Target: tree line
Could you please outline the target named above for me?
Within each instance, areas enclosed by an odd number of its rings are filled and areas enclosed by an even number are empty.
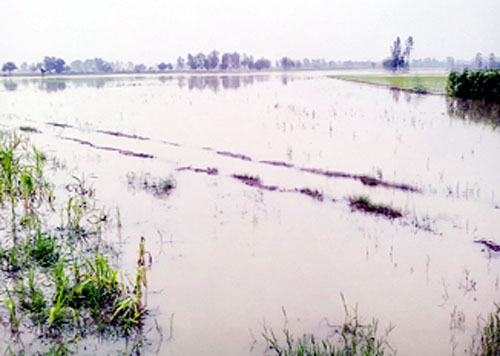
[[[395,71],[408,70],[410,66],[410,55],[414,45],[413,37],[409,36],[404,45],[398,36],[390,48],[390,57],[379,63],[371,61],[338,61],[306,58],[300,59],[295,59],[285,56],[273,62],[265,57],[255,58],[251,55],[230,52],[220,53],[215,50],[205,54],[201,52],[194,54],[188,53],[185,57],[179,56],[175,62],[161,62],[153,66],[147,66],[142,63],[138,63],[118,61],[107,61],[101,58],[94,58],[82,60],[75,60],[70,63],[59,57],[51,56],[45,56],[41,62],[29,64],[25,62],[18,67],[13,61],[5,62],[2,67],[2,72],[9,75],[16,71],[24,73],[55,74],[67,73],[80,74],[103,73],[147,73],[176,71],[262,71],[274,69],[283,70],[316,69],[339,69],[374,68],[381,65],[385,69]],[[411,61],[411,65],[415,67],[469,68],[480,69],[495,69],[500,68],[500,60],[492,52],[486,59],[479,53],[470,61],[456,61],[451,57],[447,57],[445,61],[439,61],[432,58],[418,59]]]
[[[260,71],[275,69],[289,70],[306,69],[360,68],[371,68],[376,66],[376,62],[368,61],[338,61],[306,58],[300,59],[294,59],[286,56],[274,61],[263,57],[257,58],[253,56],[236,52],[229,52],[221,53],[214,50],[208,53],[188,53],[185,57],[179,56],[175,62],[161,62],[153,66],[147,66],[142,63],[138,63],[118,61],[107,61],[101,58],[94,58],[82,60],[78,59],[68,63],[63,58],[52,56],[45,56],[41,62],[29,64],[25,61],[18,67],[12,60],[3,64],[2,71],[10,75],[15,71],[24,73],[55,74],[68,73],[79,74],[102,73],[147,73],[177,71]]]

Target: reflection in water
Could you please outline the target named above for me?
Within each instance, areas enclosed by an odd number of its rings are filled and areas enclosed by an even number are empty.
[[[9,91],[13,91],[17,90],[18,86],[19,85],[15,82],[11,80],[3,82],[3,83],[5,90]]]
[[[51,92],[55,92],[62,91],[66,89],[66,83],[63,81],[45,81],[40,83],[39,89],[44,91]]]
[[[449,116],[476,122],[481,122],[490,125],[495,129],[500,123],[500,104],[487,104],[482,102],[446,97],[447,111]]]
[[[393,100],[397,103],[401,99],[401,95],[403,95],[403,97],[407,104],[412,102],[412,100],[416,100],[425,94],[414,93],[416,92],[409,92],[411,91],[395,88],[390,88],[390,92]]]
[[[161,83],[165,83],[169,81],[173,80],[173,76],[161,76],[158,78]]]
[[[3,82],[5,89],[11,91],[17,90],[19,83],[26,87],[33,86],[39,90],[50,92],[59,92],[69,88],[79,88],[84,87],[98,89],[106,87],[117,87],[127,85],[136,86],[148,79],[143,77],[134,77],[130,76],[124,77],[103,77],[79,76],[77,77],[51,78],[43,79],[36,78],[24,79],[17,81],[8,80]],[[167,76],[163,75],[153,78],[164,84],[177,79],[177,84],[179,88],[183,88],[187,86],[189,90],[197,89],[202,90],[208,89],[215,92],[219,91],[221,87],[224,89],[238,89],[242,87],[252,85],[256,82],[262,82],[270,80],[270,75],[226,75],[220,76],[216,75],[196,76]]]
[[[197,89],[200,90],[208,89],[216,92],[220,90],[221,85],[223,89],[239,89],[239,88],[252,85],[256,82],[261,82],[268,81],[270,77],[269,75],[261,75],[257,76],[251,75],[245,76],[200,76],[178,77],[178,85],[180,89],[187,85],[189,90]]]

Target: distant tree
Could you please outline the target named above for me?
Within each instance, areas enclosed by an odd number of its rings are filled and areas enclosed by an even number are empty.
[[[241,66],[244,68],[249,69],[253,69],[254,65],[254,63],[253,56],[248,56],[245,54],[244,53],[243,58],[241,61]]]
[[[18,69],[15,63],[13,62],[7,62],[3,64],[2,71],[4,72],[8,71],[9,73],[9,77],[11,74],[11,72]]]
[[[208,61],[208,68],[206,69],[215,70],[219,64],[219,55],[218,51],[214,50],[208,55],[207,59]]]
[[[179,56],[177,60],[177,69],[181,70],[184,69],[185,62],[184,58],[183,58]]]
[[[53,72],[57,73],[61,73],[69,67],[65,67],[65,62],[63,59],[54,57],[50,57],[46,56],[43,61],[44,68],[47,72],[51,73]]]
[[[167,63],[166,65],[163,61],[162,63],[158,64],[158,66],[157,66],[159,70],[163,72],[164,71],[167,69]]]
[[[282,57],[280,64],[282,69],[287,70],[292,68],[295,66],[295,62],[291,59],[287,57]]]
[[[147,68],[144,64],[139,64],[134,66],[134,71],[138,73],[145,72]]]
[[[409,69],[410,63],[410,59],[411,51],[413,50],[414,42],[413,38],[414,37],[410,36],[406,39],[405,46],[404,57],[406,57],[405,64],[405,68],[408,69]]]
[[[489,60],[488,65],[490,69],[500,69],[500,61],[496,61],[496,58],[494,53],[490,53],[489,58]]]
[[[190,54],[188,54],[187,57],[187,62],[188,66],[191,70],[195,70],[197,68],[195,60],[195,57]]]
[[[236,52],[232,53],[224,53],[223,55],[219,66],[221,70],[239,69],[240,65],[240,55]]]
[[[267,59],[263,58],[261,58],[254,63],[254,69],[258,70],[269,69],[271,66],[271,61]]]
[[[474,60],[474,64],[475,68],[480,69],[484,68],[483,67],[483,63],[482,54],[479,52],[478,52],[475,57]]]
[[[398,36],[391,47],[391,57],[383,61],[383,67],[390,70],[396,71],[402,69],[409,69],[410,63],[410,55],[414,45],[414,41],[412,36],[409,36],[405,43],[405,48],[403,51],[401,41]]]
[[[194,68],[191,69],[201,69],[206,68],[206,62],[205,64],[206,58],[205,54],[204,54],[200,52],[194,58]]]
[[[71,62],[70,67],[72,72],[76,73],[80,73],[84,72],[83,67],[83,62],[80,60],[75,60]]]
[[[111,63],[105,61],[101,58],[95,58],[94,61],[97,72],[105,73],[109,73],[113,71],[113,69]]]
[[[446,64],[447,68],[453,68],[455,65],[455,61],[453,57],[449,56],[446,59]]]
[[[220,65],[220,69],[223,70],[227,70],[229,68],[230,62],[230,58],[231,54],[227,53],[225,53],[222,55],[222,59]]]
[[[234,52],[231,57],[231,67],[234,69],[239,69],[240,67],[240,57],[239,53],[235,52]]]

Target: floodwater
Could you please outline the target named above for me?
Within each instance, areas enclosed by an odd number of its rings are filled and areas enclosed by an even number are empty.
[[[357,305],[362,322],[378,319],[380,332],[391,325],[396,326],[387,339],[398,355],[465,355],[481,321],[500,299],[500,254],[474,241],[485,240],[500,244],[500,131],[498,114],[483,108],[467,107],[438,95],[419,95],[373,86],[330,79],[323,72],[249,75],[72,77],[36,79],[0,79],[0,130],[28,127],[38,130],[28,134],[33,142],[46,152],[58,157],[69,175],[84,177],[96,187],[99,203],[108,208],[112,221],[105,237],[121,251],[120,268],[128,274],[133,274],[141,235],[154,259],[148,278],[147,354],[176,355],[262,355],[266,349],[263,330],[270,327],[279,335],[285,324],[293,334],[314,333],[322,338],[334,332],[330,325],[344,322],[343,294],[351,310]],[[401,210],[403,218],[393,219],[352,211],[347,198],[360,195]],[[129,176],[171,177],[177,185],[168,197],[160,197],[129,185]],[[374,177],[381,185],[363,185],[362,176]],[[122,227],[117,228],[118,211]]]

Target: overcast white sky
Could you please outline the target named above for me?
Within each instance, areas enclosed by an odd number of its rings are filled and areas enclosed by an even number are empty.
[[[411,2],[403,0],[164,0],[0,0],[0,64],[11,59],[19,65],[22,61],[39,62],[47,55],[61,57],[68,63],[73,60],[100,57],[106,60],[119,60],[141,62],[150,65],[165,61],[175,61],[180,54],[184,57],[189,53],[208,52],[216,48],[219,52],[234,51],[275,59],[284,56],[300,59],[305,57],[341,60],[381,60],[389,54],[389,47],[397,35],[404,39],[412,34],[416,43],[413,58],[435,57],[442,60],[448,55],[462,59],[471,59],[479,51],[486,57],[492,52],[500,57],[500,0],[416,0]]]

